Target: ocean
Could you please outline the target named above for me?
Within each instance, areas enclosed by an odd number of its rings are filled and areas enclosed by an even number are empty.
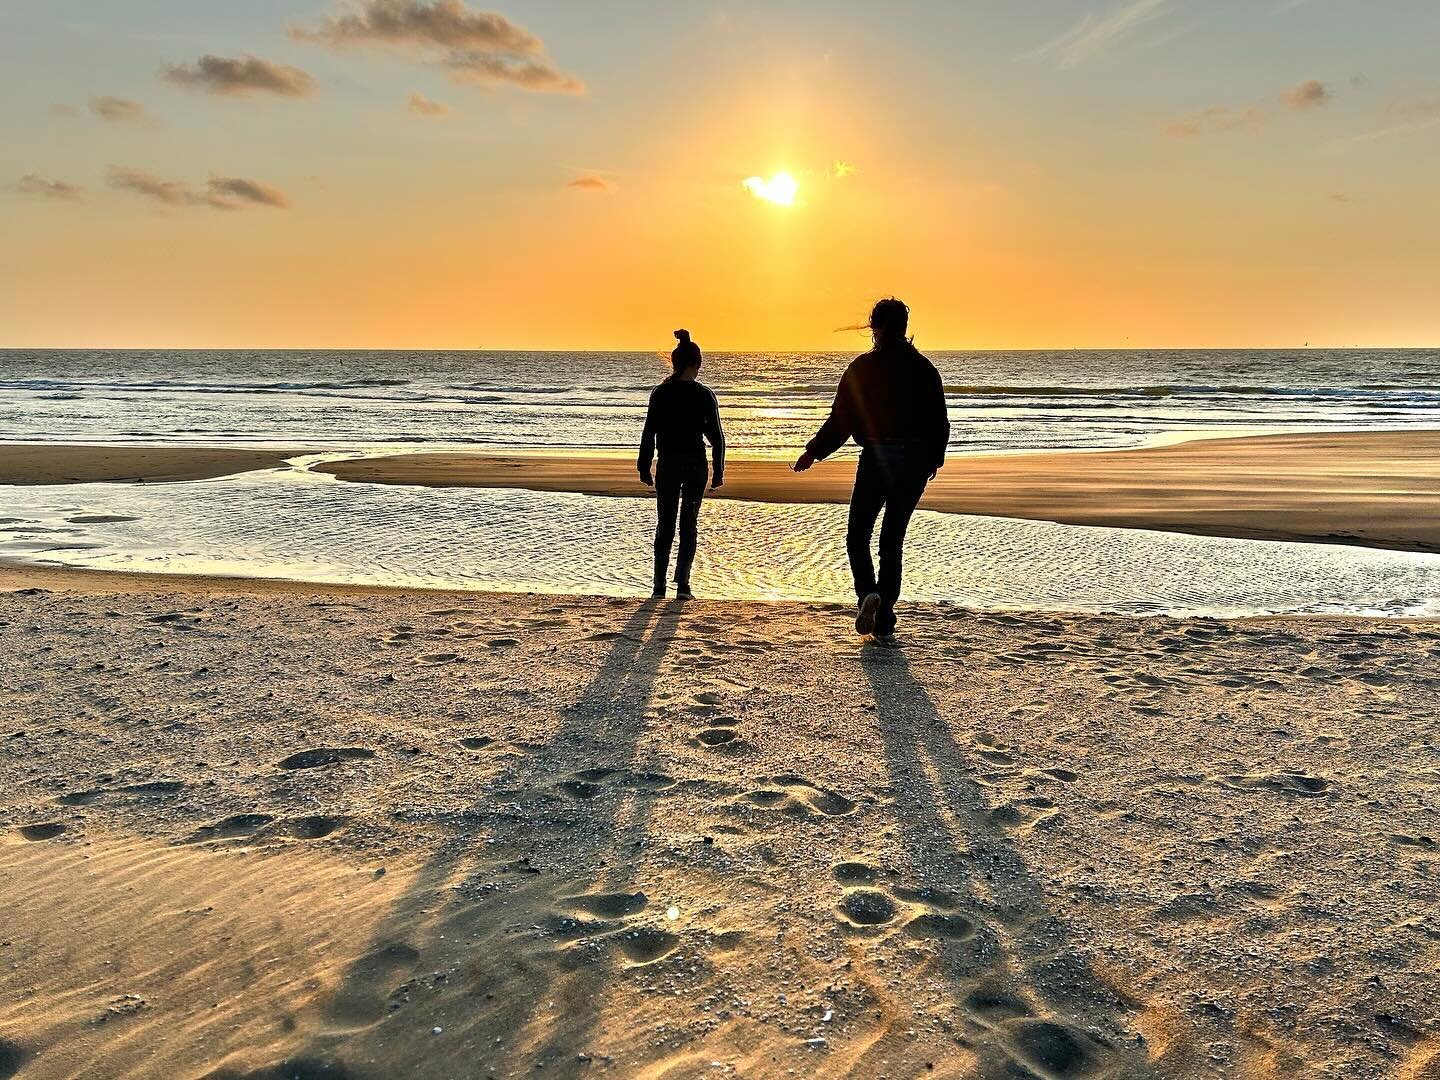
[[[372,450],[390,447],[630,452],[638,438],[647,392],[669,369],[660,353],[177,351],[10,351],[0,351],[0,441],[241,443],[327,450]],[[1208,433],[1416,427],[1440,425],[1440,351],[1305,350],[1275,351],[936,352],[929,354],[945,380],[953,424],[952,453],[1119,448]],[[718,393],[730,445],[740,455],[793,457],[822,419],[849,354],[714,354],[707,355],[701,377]]]
[[[308,469],[318,459],[351,453],[433,449],[631,453],[638,438],[647,391],[668,369],[660,354],[522,353],[12,351],[0,353],[0,441],[267,445],[307,452],[289,468],[183,484],[0,487],[0,558],[49,565],[428,587],[634,596],[647,594],[653,508],[647,500],[519,491],[451,490],[350,484]],[[951,453],[1121,448],[1212,434],[1440,426],[1440,351],[1161,352],[933,353],[947,387],[953,429]],[[1291,613],[1440,615],[1440,556],[991,519],[922,511],[915,516],[907,558],[907,599],[978,608],[1230,616]],[[695,586],[709,598],[851,602],[843,548],[843,506],[775,506],[714,499],[704,508]],[[718,393],[733,454],[791,458],[819,424],[848,356],[837,354],[713,354],[701,375]]]

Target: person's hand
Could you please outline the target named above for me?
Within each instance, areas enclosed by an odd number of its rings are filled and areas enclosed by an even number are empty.
[[[816,458],[807,450],[796,460],[792,466],[793,471],[799,473],[804,472],[811,468],[816,462]]]
[[[639,470],[639,475],[642,482],[648,487],[654,487],[654,482],[651,471],[647,469]]]
[[[724,483],[723,476],[717,475],[713,479],[711,485],[711,491],[722,487]]]

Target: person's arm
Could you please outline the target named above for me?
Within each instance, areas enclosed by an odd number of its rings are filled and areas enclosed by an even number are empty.
[[[705,434],[712,448],[712,489],[722,487],[723,481],[726,449],[725,438],[718,408],[718,401],[713,392],[706,388],[709,396],[709,408],[705,421]]]
[[[656,394],[653,390],[649,399],[637,462],[638,473],[642,482],[648,486],[653,486],[652,466],[655,448],[656,408]]]
[[[943,380],[939,372],[932,364],[930,368],[930,383],[927,394],[927,421],[926,428],[932,451],[932,475],[944,466],[949,442],[950,427]]]
[[[814,437],[807,444],[804,452],[793,467],[796,472],[803,472],[818,460],[822,460],[835,452],[852,436],[855,428],[852,397],[850,390],[851,375],[848,369],[839,385],[828,417]]]

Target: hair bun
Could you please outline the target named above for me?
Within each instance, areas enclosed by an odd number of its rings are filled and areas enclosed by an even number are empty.
[[[690,332],[685,329],[678,329],[673,332],[675,337],[682,343],[689,343],[691,340]]]

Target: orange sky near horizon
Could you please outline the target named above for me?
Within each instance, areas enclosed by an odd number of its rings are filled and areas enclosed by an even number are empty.
[[[1011,54],[954,64],[917,38],[875,48],[847,32],[841,12],[804,23],[745,5],[647,27],[652,43],[586,39],[553,4],[509,4],[505,13],[543,38],[547,54],[584,77],[584,94],[538,94],[503,86],[478,96],[440,81],[423,88],[445,111],[422,117],[398,104],[421,76],[401,62],[319,52],[285,36],[285,17],[319,19],[325,4],[264,2],[249,32],[188,26],[197,42],[227,37],[313,70],[322,89],[300,101],[209,100],[151,86],[157,62],[132,40],[105,55],[116,71],[68,75],[74,101],[114,82],[158,117],[126,127],[88,118],[0,123],[18,173],[72,181],[78,194],[52,198],[27,179],[0,202],[0,347],[228,347],[620,350],[662,348],[681,324],[708,350],[856,350],[861,335],[834,331],[861,321],[875,297],[896,294],[912,305],[918,345],[932,349],[1173,347],[1434,346],[1440,339],[1440,212],[1433,197],[1440,130],[1388,128],[1410,83],[1383,92],[1336,80],[1316,108],[1286,105],[1280,94],[1300,70],[1343,71],[1324,25],[1305,68],[1249,75],[1246,88],[1177,85],[1164,37],[1147,50],[1119,34],[1071,63]],[[284,189],[285,206],[204,206],[205,176],[251,175]],[[139,165],[191,184],[184,201],[137,197],[104,170]],[[1177,126],[1231,124],[1209,101],[1265,99],[1265,128],[1176,137]],[[1069,5],[1053,4],[1012,27],[983,26],[1019,46],[1075,24]],[[745,190],[744,179],[784,171],[798,181],[795,205],[773,205]],[[1162,30],[1163,0],[1131,0],[1112,9]],[[63,70],[28,91],[36,115],[67,92]],[[68,29],[31,24],[40,54],[67,42]]]

